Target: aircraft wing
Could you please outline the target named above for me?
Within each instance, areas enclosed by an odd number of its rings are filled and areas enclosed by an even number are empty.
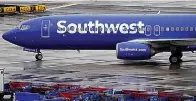
[[[196,45],[196,38],[189,38],[185,39],[137,39],[129,41],[127,42],[133,42],[142,43],[149,44],[156,48],[166,47],[171,45],[180,46],[185,46]]]

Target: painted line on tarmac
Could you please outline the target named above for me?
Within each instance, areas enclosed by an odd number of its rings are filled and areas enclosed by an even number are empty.
[[[50,8],[48,8],[47,11],[50,10],[52,10],[62,8],[68,7],[76,5],[79,5],[77,4],[66,4],[61,6]]]

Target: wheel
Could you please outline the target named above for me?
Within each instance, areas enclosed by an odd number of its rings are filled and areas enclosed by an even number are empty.
[[[38,53],[37,55],[36,53],[36,57],[35,55],[36,60],[42,60],[43,56],[42,54]]]
[[[180,57],[176,55],[171,55],[169,58],[170,63],[175,63],[173,64],[177,63],[180,63],[181,61]]]

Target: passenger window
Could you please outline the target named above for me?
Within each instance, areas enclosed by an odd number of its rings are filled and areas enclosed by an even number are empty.
[[[21,25],[22,24],[17,25],[16,27],[20,29]]]
[[[168,26],[166,29],[166,31],[169,31],[170,30]]]
[[[161,27],[161,31],[164,31],[164,27]]]
[[[159,25],[155,25],[154,28],[154,34],[155,36],[159,36],[160,34],[160,26]]]
[[[184,27],[181,27],[181,31],[184,31]]]
[[[174,27],[171,27],[171,31],[174,31]]]
[[[186,26],[185,31],[188,31],[190,29],[187,27]]]
[[[179,31],[179,27],[176,27],[176,31]]]
[[[193,31],[193,27],[190,27],[190,31]]]

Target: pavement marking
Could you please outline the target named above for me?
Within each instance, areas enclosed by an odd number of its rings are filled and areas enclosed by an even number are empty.
[[[50,8],[46,9],[48,10],[52,10],[60,8],[68,7],[76,5],[79,5],[77,4],[66,4],[61,6]]]

